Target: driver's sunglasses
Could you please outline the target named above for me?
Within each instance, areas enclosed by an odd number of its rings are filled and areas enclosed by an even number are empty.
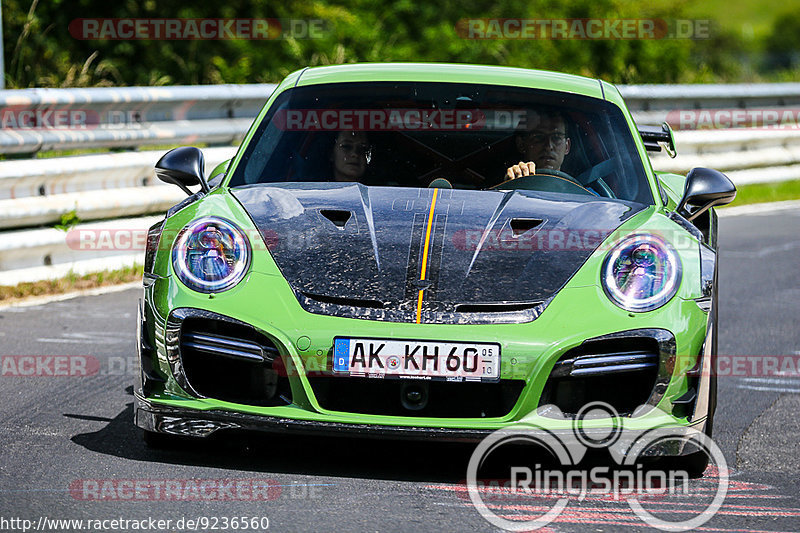
[[[535,132],[525,135],[525,140],[531,143],[538,144],[542,144],[551,143],[556,146],[564,144],[567,138],[566,134],[558,132],[552,133],[543,133]]]
[[[343,142],[338,144],[338,146],[343,152],[348,153],[354,153],[357,155],[361,155],[370,156],[372,148],[370,144],[363,143]]]

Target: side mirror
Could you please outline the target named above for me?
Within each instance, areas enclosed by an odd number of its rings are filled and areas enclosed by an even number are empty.
[[[697,217],[712,207],[727,204],[734,200],[736,193],[736,187],[726,175],[716,170],[707,168],[698,167],[693,169],[688,173],[683,196],[677,207],[677,212],[690,221]]]
[[[178,147],[167,152],[155,165],[156,174],[159,179],[167,183],[176,185],[189,195],[193,194],[188,186],[200,185],[202,191],[206,193],[210,191],[209,186],[204,177],[204,156],[200,149],[193,147]]]

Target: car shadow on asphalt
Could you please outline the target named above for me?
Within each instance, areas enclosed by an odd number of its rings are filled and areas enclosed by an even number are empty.
[[[96,431],[74,435],[71,441],[93,452],[139,461],[166,464],[222,468],[241,471],[421,482],[463,483],[466,478],[467,467],[477,444],[442,442],[433,439],[409,440],[264,433],[252,431],[224,430],[207,438],[169,437],[157,447],[145,445],[142,432],[133,422],[133,403],[128,403],[123,411],[113,418],[64,413],[64,417],[80,419],[105,425]],[[560,469],[568,468],[542,448],[513,445],[496,449],[499,453],[482,458],[478,479],[506,479],[512,466]],[[579,466],[615,466],[608,454],[599,450],[588,450]],[[132,396],[132,387],[127,387],[126,393]]]
[[[361,438],[297,435],[282,435],[252,432],[229,432],[202,439],[192,438],[176,439],[163,448],[152,449],[144,443],[141,430],[133,424],[133,404],[129,403],[120,413],[109,421],[94,417],[86,417],[87,422],[105,423],[99,430],[75,435],[70,440],[91,451],[132,460],[160,463],[212,467],[252,472],[263,472],[418,481],[458,482],[465,479],[466,468],[475,444]],[[84,418],[80,415],[63,413],[68,418]]]

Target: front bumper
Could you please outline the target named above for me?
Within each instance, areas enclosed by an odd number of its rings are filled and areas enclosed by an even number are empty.
[[[262,305],[235,289],[212,299],[185,291],[175,291],[168,278],[159,278],[147,288],[141,315],[140,357],[142,364],[142,380],[136,387],[135,423],[145,430],[170,434],[203,437],[221,430],[234,429],[303,434],[354,435],[366,437],[424,439],[458,442],[476,442],[498,429],[513,427],[521,421],[557,431],[569,429],[570,420],[561,424],[535,414],[552,371],[559,358],[591,338],[612,336],[621,331],[654,329],[665,324],[682,324],[684,329],[674,336],[673,354],[698,353],[706,335],[706,316],[693,301],[678,300],[655,313],[633,317],[607,303],[596,286],[580,287],[563,292],[538,319],[528,324],[478,325],[395,324],[313,315],[301,310],[292,293],[283,294],[278,290],[260,290],[261,276],[254,274],[249,281],[252,291],[272,294],[275,311],[265,318]],[[435,339],[469,339],[473,341],[501,342],[503,349],[501,379],[524,381],[524,389],[511,410],[505,416],[476,418],[375,415],[326,409],[316,393],[311,376],[315,370],[324,370],[333,337],[344,332],[351,336]],[[264,332],[273,341],[290,370],[290,403],[255,405],[200,395],[186,378],[179,346],[180,324],[170,321],[177,309],[193,309],[207,315],[220,314]],[[678,417],[673,411],[673,400],[685,395],[690,384],[687,371],[695,362],[683,357],[680,365],[664,360],[664,377],[651,397],[650,406],[659,408],[659,416],[627,417],[624,422],[637,431],[665,425],[703,430],[708,412],[697,409]],[[592,321],[576,322],[571,302],[579,301]]]

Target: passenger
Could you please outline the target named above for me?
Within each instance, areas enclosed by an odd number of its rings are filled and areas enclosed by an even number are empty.
[[[333,164],[334,181],[356,182],[361,180],[366,173],[367,167],[371,160],[371,148],[366,133],[362,131],[342,131],[337,134],[331,156]]]

